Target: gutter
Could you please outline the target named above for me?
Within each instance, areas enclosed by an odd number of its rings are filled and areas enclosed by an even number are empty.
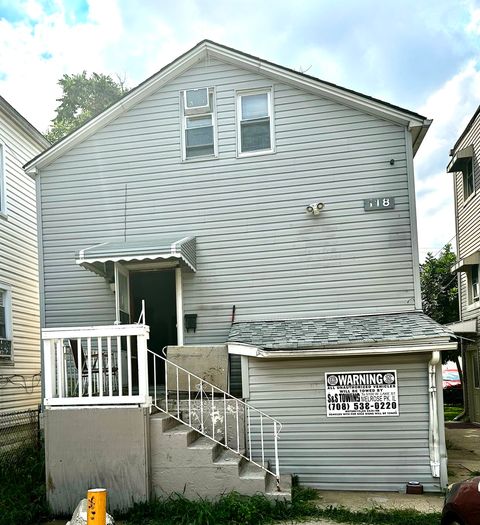
[[[438,478],[440,477],[440,441],[438,415],[437,397],[436,376],[436,366],[441,362],[440,351],[432,351],[432,357],[428,364],[429,370],[429,442],[430,462],[431,472],[433,477]]]
[[[251,357],[273,359],[278,358],[293,358],[326,357],[366,355],[399,354],[432,352],[432,346],[437,352],[444,351],[457,350],[457,341],[454,342],[435,342],[428,344],[420,344],[414,345],[406,343],[400,346],[396,345],[388,346],[363,346],[359,348],[345,347],[338,347],[286,350],[267,350],[247,344],[239,343],[227,343],[228,353],[236,355],[242,355]]]

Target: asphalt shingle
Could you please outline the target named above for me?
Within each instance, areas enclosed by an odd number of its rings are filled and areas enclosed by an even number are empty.
[[[368,344],[372,345],[411,341],[426,342],[430,339],[448,338],[454,334],[447,328],[439,324],[421,312],[408,312],[391,314],[356,316],[350,316],[308,319],[273,320],[269,321],[245,321],[233,323],[228,339],[229,343],[243,343],[267,350],[321,348],[337,346]]]

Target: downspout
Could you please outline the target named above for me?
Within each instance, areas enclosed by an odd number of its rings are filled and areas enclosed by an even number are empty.
[[[436,370],[436,365],[439,364],[441,359],[439,351],[433,351],[431,360],[429,362],[429,402],[430,406],[429,415],[429,443],[430,463],[432,476],[436,478],[440,477],[440,443],[439,428],[437,404]]]
[[[468,382],[466,370],[466,362],[467,356],[466,356],[464,340],[463,338],[459,338],[460,350],[460,354],[462,362],[461,373],[462,387],[464,407],[462,412],[455,417],[453,421],[460,421],[469,420],[469,409],[468,386]],[[459,367],[458,358],[457,359],[457,368]]]

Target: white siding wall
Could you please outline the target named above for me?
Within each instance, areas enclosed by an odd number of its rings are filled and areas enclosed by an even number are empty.
[[[114,297],[103,279],[75,265],[75,251],[115,236],[123,237],[125,184],[128,184],[127,237],[144,234],[197,234],[198,273],[184,273],[185,312],[198,313],[198,331],[188,334],[185,342],[195,344],[224,342],[229,329],[232,306],[236,305],[236,320],[402,311],[414,310],[413,262],[408,194],[405,130],[399,126],[261,76],[215,60],[200,63],[44,169],[41,174],[46,326],[110,323],[114,320]],[[219,158],[181,162],[179,93],[182,89],[214,86],[217,109]],[[235,90],[273,85],[276,153],[248,158],[236,158]],[[396,200],[396,210],[371,213],[363,211],[363,198],[392,195]],[[318,219],[305,215],[306,204],[321,201],[326,205]]]
[[[7,216],[0,215],[0,285],[5,284],[11,288],[13,343],[13,360],[0,357],[0,410],[36,407],[40,402],[40,334],[37,243],[35,190],[35,183],[22,169],[23,164],[42,151],[16,124],[0,111],[0,140],[4,145],[6,169],[6,188]]]
[[[279,442],[281,471],[298,475],[300,483],[321,489],[360,490],[382,490],[403,491],[408,481],[419,480],[427,491],[439,491],[438,482],[431,475],[429,460],[428,435],[429,408],[428,389],[428,362],[430,355],[412,356],[388,356],[344,358],[257,359],[249,358],[249,373],[250,403],[280,421],[283,426]],[[399,405],[400,416],[386,417],[326,418],[324,372],[397,369],[398,375]],[[258,442],[258,434],[253,440]]]

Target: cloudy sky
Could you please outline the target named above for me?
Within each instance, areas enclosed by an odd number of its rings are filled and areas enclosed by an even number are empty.
[[[0,94],[41,131],[46,131],[52,118],[60,92],[56,82],[65,73],[77,73],[83,70],[119,75],[131,88],[204,38],[210,39],[421,113],[435,120],[416,158],[416,182],[420,252],[422,257],[428,251],[435,253],[454,236],[451,175],[445,173],[449,150],[480,102],[480,0],[142,0],[0,0]]]

